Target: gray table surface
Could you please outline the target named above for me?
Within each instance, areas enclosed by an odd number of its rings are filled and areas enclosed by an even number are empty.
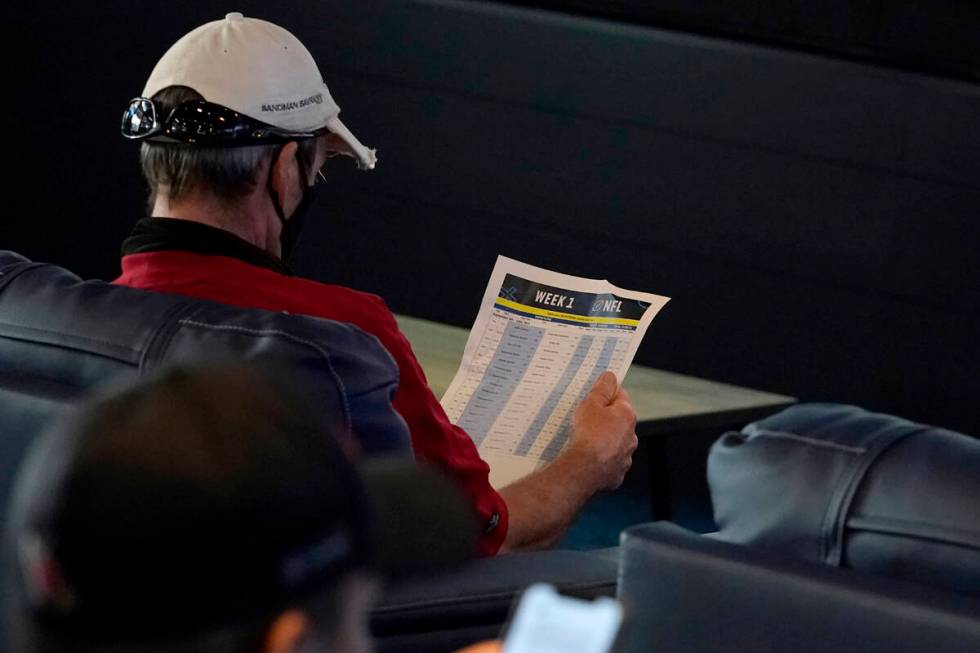
[[[623,384],[630,395],[638,420],[638,433],[649,432],[658,425],[675,425],[689,418],[701,418],[700,426],[712,426],[711,418],[718,418],[718,423],[731,420],[735,416],[743,414],[749,416],[795,403],[795,398],[633,364]],[[435,394],[441,398],[459,367],[469,330],[462,328],[397,314],[398,325],[409,340]]]

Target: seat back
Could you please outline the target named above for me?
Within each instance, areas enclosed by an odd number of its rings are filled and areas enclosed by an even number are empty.
[[[375,338],[350,325],[315,318],[251,309],[234,308],[212,302],[131,289],[95,281],[85,281],[57,266],[33,263],[11,252],[0,252],[0,516],[16,467],[26,446],[43,427],[82,397],[109,381],[125,382],[151,373],[165,365],[221,359],[273,360],[288,367],[298,388],[310,392],[321,413],[337,423],[338,432],[357,439],[367,454],[411,453],[407,428],[390,403],[397,384],[397,366]]]
[[[980,650],[980,600],[919,585],[777,556],[765,551],[706,538],[665,522],[628,528],[622,538],[618,596],[627,614],[619,649],[624,653],[671,652],[790,651],[797,653],[928,651],[932,653],[965,653]]]

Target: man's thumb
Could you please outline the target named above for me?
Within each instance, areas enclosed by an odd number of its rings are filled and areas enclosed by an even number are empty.
[[[592,388],[591,393],[596,400],[601,402],[602,405],[607,405],[611,403],[616,395],[618,388],[618,382],[616,376],[613,372],[606,369],[597,379]]]

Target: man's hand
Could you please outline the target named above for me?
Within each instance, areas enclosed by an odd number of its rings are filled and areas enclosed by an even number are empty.
[[[605,371],[599,376],[589,394],[575,409],[572,421],[572,433],[566,454],[576,459],[583,471],[593,477],[594,490],[611,490],[619,487],[632,464],[632,455],[639,444],[635,433],[636,416],[626,391],[619,385],[613,372]]]
[[[573,412],[571,440],[561,455],[546,467],[500,490],[509,510],[509,527],[502,551],[549,547],[558,541],[585,504],[597,491],[615,489],[620,485],[632,462],[632,455],[638,445],[635,431],[636,417],[626,392],[619,385],[614,374],[607,371],[600,375],[589,394]]]

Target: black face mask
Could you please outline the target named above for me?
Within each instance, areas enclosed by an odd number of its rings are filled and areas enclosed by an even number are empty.
[[[304,186],[302,198],[290,218],[287,220],[276,192],[272,186],[271,169],[268,186],[274,208],[282,226],[280,235],[281,251],[280,257],[284,262],[289,260],[297,241],[310,208],[315,200],[315,192],[314,185]],[[303,166],[299,164],[301,179],[305,177]]]

